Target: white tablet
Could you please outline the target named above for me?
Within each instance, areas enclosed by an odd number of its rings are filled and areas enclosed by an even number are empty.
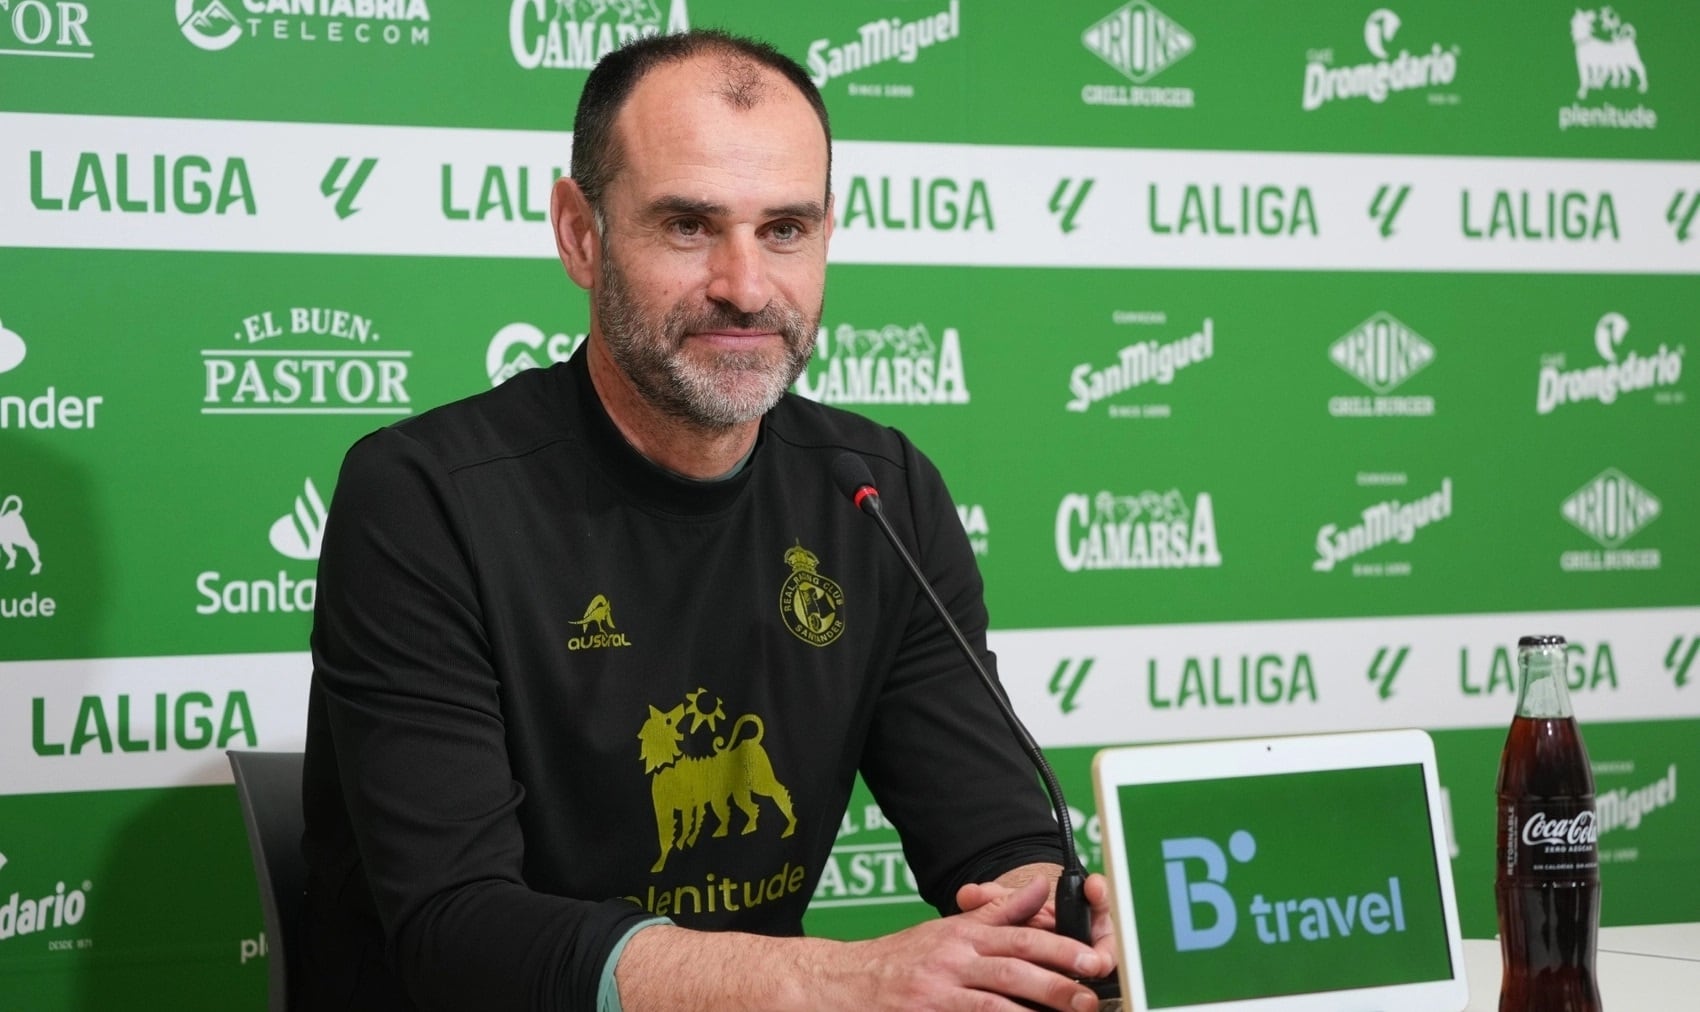
[[[1117,927],[1122,987],[1129,1008],[1178,1012],[1460,1012],[1469,1000],[1432,740],[1421,730],[1392,731],[1110,748],[1097,753],[1093,775]]]

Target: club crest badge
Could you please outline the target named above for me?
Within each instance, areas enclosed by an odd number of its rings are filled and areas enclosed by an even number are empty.
[[[843,609],[845,598],[842,590],[834,581],[818,572],[819,558],[798,544],[784,553],[783,559],[792,571],[782,587],[779,600],[781,614],[791,632],[800,639],[814,646],[823,647],[835,641],[844,631]]]

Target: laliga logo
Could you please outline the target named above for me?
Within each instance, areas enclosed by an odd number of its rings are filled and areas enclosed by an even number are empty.
[[[1366,46],[1377,59],[1386,60],[1389,55],[1385,44],[1392,41],[1402,22],[1395,13],[1387,9],[1378,9],[1370,14],[1366,20],[1364,28],[1364,37]]]

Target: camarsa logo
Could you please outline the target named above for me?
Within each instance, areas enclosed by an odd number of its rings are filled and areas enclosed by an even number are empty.
[[[1537,414],[1545,415],[1564,405],[1592,401],[1604,405],[1615,404],[1621,395],[1653,390],[1655,403],[1682,403],[1683,392],[1669,389],[1681,380],[1686,345],[1671,348],[1661,341],[1655,351],[1645,354],[1622,348],[1631,328],[1628,319],[1619,312],[1608,312],[1598,320],[1594,334],[1594,346],[1603,362],[1571,369],[1563,353],[1543,357],[1537,387]]]
[[[895,16],[881,18],[859,26],[856,39],[837,42],[827,38],[816,38],[809,46],[806,59],[808,70],[816,86],[823,88],[833,79],[849,75],[870,67],[891,62],[914,63],[922,52],[940,44],[960,37],[960,0],[950,0],[943,10],[910,20]],[[886,94],[875,90],[862,91],[852,86],[850,94]]]
[[[690,30],[686,0],[511,0],[508,22],[510,48],[514,61],[523,69],[565,69],[589,71],[605,54],[639,37]],[[667,14],[661,12],[661,4],[666,2]]]
[[[799,544],[784,552],[783,560],[792,571],[781,588],[779,606],[787,627],[798,638],[814,646],[823,647],[838,639],[846,626],[842,615],[846,597],[838,584],[818,571],[820,559]]]
[[[1145,491],[1129,496],[1102,490],[1095,495],[1070,494],[1061,499],[1056,518],[1055,538],[1059,562],[1066,571],[1220,567],[1221,561],[1210,493],[1200,492],[1189,502],[1177,488],[1165,492]]]
[[[1434,42],[1427,51],[1414,55],[1405,48],[1393,49],[1392,44],[1401,27],[1401,19],[1390,9],[1377,9],[1369,15],[1363,27],[1363,41],[1373,60],[1336,67],[1333,49],[1312,50],[1308,55],[1303,84],[1302,107],[1307,113],[1338,99],[1366,98],[1377,105],[1385,102],[1389,94],[1444,86],[1453,83],[1457,73],[1459,46],[1443,47]],[[1456,97],[1430,94],[1430,104],[1451,103]]]
[[[836,328],[820,327],[810,365],[796,383],[796,392],[807,399],[830,404],[909,404],[913,405],[966,404],[970,399],[959,332],[946,326],[936,340],[925,323],[864,328],[841,322]]]
[[[407,415],[412,411],[408,388],[410,351],[379,349],[382,338],[372,318],[342,308],[297,306],[279,310],[266,310],[244,318],[232,335],[234,344],[202,351],[204,390],[201,415]]]

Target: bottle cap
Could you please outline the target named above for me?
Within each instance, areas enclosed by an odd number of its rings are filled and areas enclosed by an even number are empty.
[[[1560,635],[1544,634],[1546,635],[1531,635],[1521,637],[1518,644],[1519,648],[1530,647],[1563,646],[1567,643],[1565,638]]]

